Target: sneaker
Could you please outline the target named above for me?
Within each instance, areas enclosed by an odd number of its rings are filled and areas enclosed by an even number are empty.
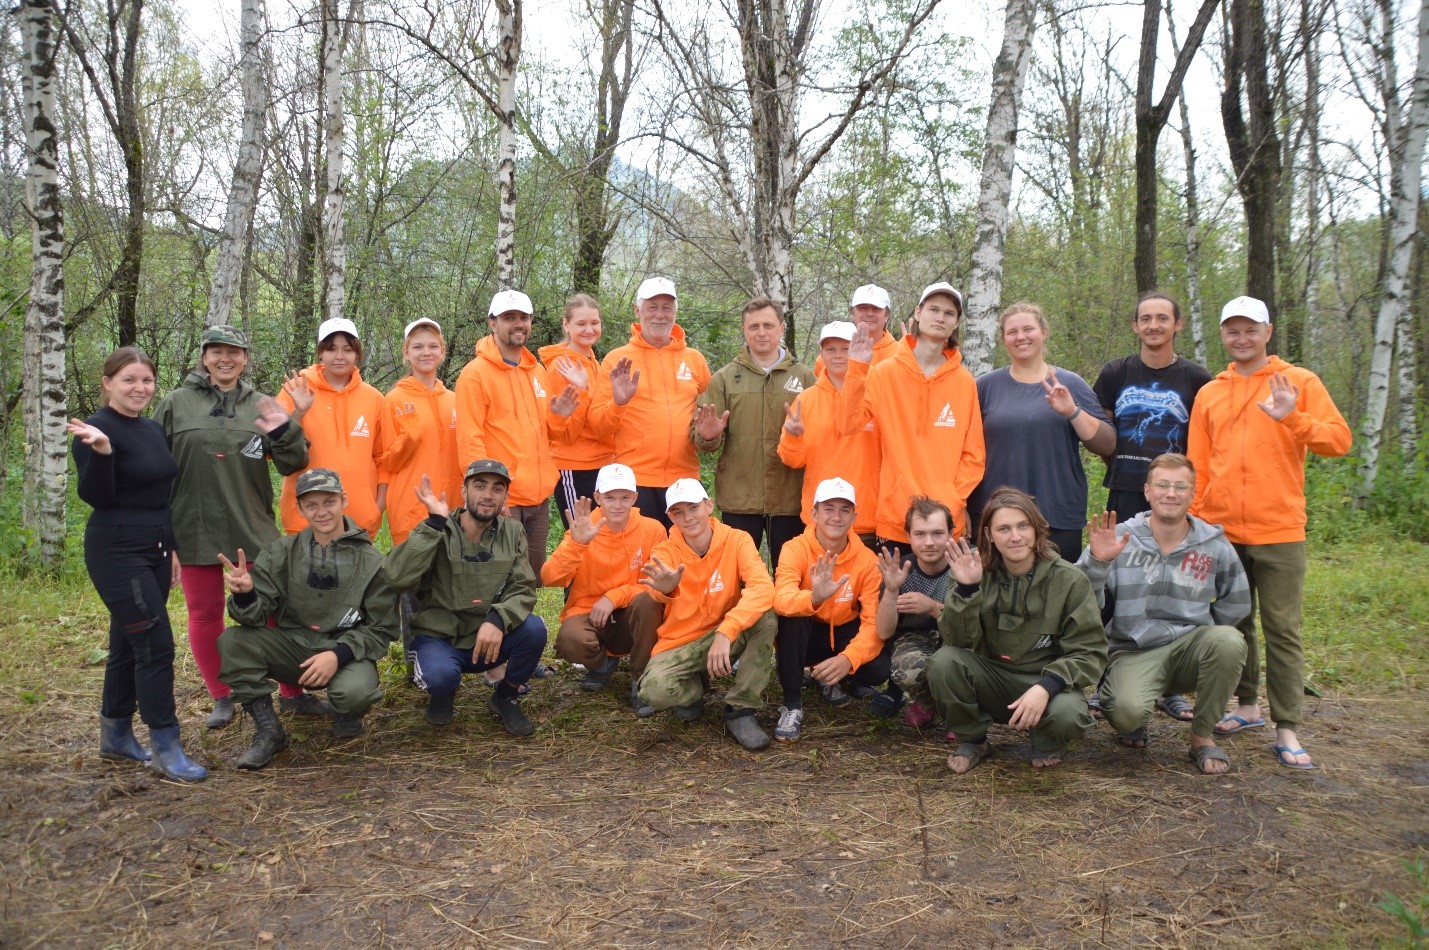
[[[333,738],[338,740],[354,738],[362,734],[363,730],[363,721],[361,716],[348,714],[334,714],[332,718],[331,733]]]
[[[607,656],[603,661],[587,669],[585,674],[580,683],[582,689],[591,692],[596,692],[605,688],[619,665],[619,657]]]
[[[779,709],[779,719],[774,734],[774,738],[782,742],[789,742],[796,741],[800,736],[803,717],[803,710],[800,708],[790,709],[781,705]]]
[[[934,712],[922,703],[916,700],[908,703],[904,713],[904,722],[913,728],[920,730],[928,726],[934,720]]]
[[[535,726],[522,709],[517,696],[504,696],[497,692],[488,699],[488,706],[500,719],[504,729],[511,735],[520,737],[529,736],[535,731]]]
[[[693,703],[685,706],[676,706],[671,709],[674,715],[680,719],[687,722],[695,722],[701,719],[703,715],[705,703],[703,696]]]
[[[750,751],[756,751],[767,747],[770,742],[770,736],[758,724],[754,715],[750,713],[731,717],[726,716],[725,723],[727,729],[730,734],[741,747]]]
[[[279,697],[279,711],[286,714],[319,717],[331,717],[335,715],[333,708],[326,702],[310,693],[306,692],[296,697]]]
[[[428,701],[425,713],[425,718],[428,723],[435,726],[447,726],[452,722],[454,715],[454,693],[449,693],[442,695],[429,695]]]
[[[832,706],[839,707],[847,705],[851,700],[850,696],[843,688],[841,684],[821,685],[821,692],[825,701]]]
[[[850,684],[846,691],[855,699],[865,699],[875,696],[878,691],[873,687],[865,685],[854,685]]]
[[[638,684],[632,682],[629,693],[629,702],[637,718],[647,718],[654,715],[656,711],[654,707],[642,702],[639,697]]]
[[[869,706],[871,714],[879,718],[890,718],[896,714],[902,703],[903,699],[902,695],[896,695],[891,692],[878,692],[871,700]]]

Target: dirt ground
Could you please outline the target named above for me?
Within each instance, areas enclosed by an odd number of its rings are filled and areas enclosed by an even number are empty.
[[[52,692],[39,704],[0,693],[0,946],[551,947],[1041,947],[1368,946],[1406,935],[1400,923],[1374,905],[1391,892],[1418,893],[1402,862],[1429,849],[1429,694],[1366,695],[1309,700],[1302,738],[1321,766],[1311,773],[1277,767],[1264,729],[1228,739],[1234,769],[1216,779],[1197,775],[1186,757],[1184,728],[1158,716],[1148,751],[1126,751],[1099,725],[1059,769],[1033,773],[1021,738],[999,731],[997,754],[966,777],[949,774],[943,738],[871,719],[862,708],[829,709],[811,694],[803,741],[746,754],[726,738],[713,703],[701,723],[686,725],[665,714],[640,722],[618,700],[628,680],[619,673],[612,692],[589,696],[570,670],[537,684],[527,706],[542,726],[531,740],[510,740],[487,712],[481,686],[463,686],[453,727],[436,731],[422,720],[423,696],[405,685],[391,691],[360,739],[335,744],[321,720],[286,720],[294,744],[262,772],[241,774],[230,765],[252,734],[246,721],[212,734],[197,726],[207,704],[197,689],[179,696],[188,748],[214,769],[206,783],[184,787],[140,767],[106,764],[95,756],[97,680],[89,693]]]

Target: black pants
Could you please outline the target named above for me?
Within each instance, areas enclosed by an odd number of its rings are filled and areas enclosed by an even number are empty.
[[[727,525],[750,534],[757,549],[767,534],[771,565],[777,568],[779,555],[785,543],[803,533],[805,527],[800,517],[796,515],[776,515],[721,513],[721,520]]]
[[[832,647],[827,623],[808,617],[779,617],[776,644],[777,669],[786,709],[802,708],[803,671],[842,652],[858,633],[860,621],[856,619],[834,628]],[[846,679],[851,685],[875,688],[889,679],[891,669],[892,643],[890,639],[877,657],[862,666]]]
[[[1136,515],[1151,510],[1143,490],[1132,491],[1128,490],[1113,489],[1108,492],[1107,510],[1116,512],[1118,522],[1125,521]]]
[[[900,564],[906,555],[911,554],[911,542],[899,542],[894,540],[878,537],[875,542],[874,553],[879,554],[886,547],[890,553]]]
[[[557,485],[553,488],[552,496],[564,527],[569,530],[570,522],[567,513],[573,511],[577,499],[584,496],[594,504],[595,483],[600,469],[560,470]],[[642,513],[647,514],[642,508]]]
[[[100,715],[114,719],[129,719],[138,711],[143,722],[153,730],[178,726],[173,693],[174,642],[166,605],[172,575],[171,550],[163,543],[168,530],[157,526],[116,526],[91,524],[86,527],[84,543],[85,561],[91,580],[110,613],[109,652],[105,673]]]
[[[636,504],[642,515],[653,518],[661,523],[667,531],[673,526],[666,513],[666,505],[665,501],[666,487],[637,486],[637,497]]]
[[[1055,528],[1050,528],[1050,540],[1057,545],[1061,558],[1073,564],[1078,560],[1083,549],[1083,528],[1063,529]]]

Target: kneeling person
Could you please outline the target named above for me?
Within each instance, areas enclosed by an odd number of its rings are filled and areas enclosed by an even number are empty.
[[[883,585],[877,616],[878,635],[892,645],[890,687],[881,700],[875,697],[875,706],[892,716],[905,693],[909,699],[903,718],[907,724],[921,730],[936,718],[927,684],[927,661],[943,644],[938,628],[952,576],[947,554],[954,523],[950,509],[941,502],[919,495],[910,501],[904,524],[911,551],[901,562],[887,547],[879,550],[878,559]]]
[[[1050,542],[1050,527],[1029,495],[1006,487],[990,496],[981,516],[976,551],[961,537],[949,543],[949,554],[955,588],[949,593],[939,626],[946,643],[928,661],[927,682],[938,710],[960,743],[947,762],[954,773],[968,772],[990,752],[985,735],[994,721],[1031,733],[1033,768],[1057,766],[1067,745],[1093,725],[1082,689],[1095,685],[1106,666],[1107,641],[1089,581],[1075,566],[1061,559]]]
[[[657,710],[671,709],[681,718],[693,722],[701,718],[708,679],[729,674],[735,660],[739,661],[733,684],[726,694],[725,727],[742,747],[752,750],[765,748],[771,739],[754,719],[772,671],[775,628],[773,583],[749,534],[712,519],[713,505],[701,484],[694,479],[679,479],[666,491],[667,513],[673,524],[669,538],[656,548],[641,580],[666,608],[652,656],[637,689],[640,702]]]
[[[777,663],[784,700],[774,738],[789,742],[799,738],[803,717],[802,699],[803,671],[807,664],[830,704],[845,705],[850,699],[842,684],[872,690],[889,678],[891,652],[878,635],[875,621],[881,581],[877,559],[856,535],[850,535],[856,516],[855,488],[848,482],[837,477],[820,482],[813,495],[812,525],[784,546],[776,571],[775,610],[780,619],[777,646]]]
[[[467,467],[462,489],[464,506],[450,511],[445,494],[435,496],[430,479],[424,476],[415,491],[430,513],[388,557],[385,572],[395,589],[415,592],[419,608],[410,620],[415,655],[414,680],[428,693],[427,722],[440,726],[450,725],[454,712],[454,697],[463,673],[478,673],[505,665],[506,673],[487,703],[510,735],[529,736],[536,729],[519,705],[518,691],[532,676],[546,646],[547,629],[534,612],[537,584],[528,556],[525,530],[518,521],[501,516],[511,478],[504,463],[482,458]]]
[[[234,700],[246,707],[256,726],[255,738],[235,763],[241,769],[260,769],[289,742],[271,702],[272,679],[313,689],[326,688],[333,711],[332,735],[346,739],[362,733],[361,717],[382,697],[376,664],[399,633],[396,596],[382,573],[382,558],[365,531],[342,513],[348,502],[337,473],[320,467],[302,473],[296,481],[297,507],[309,525],[295,535],[287,535],[268,544],[249,567],[240,548],[236,565],[221,554],[230,615],[241,625],[227,628],[217,642],[221,661],[220,679],[231,688]]]
[[[589,498],[576,500],[574,510],[566,513],[569,530],[541,570],[543,586],[569,588],[554,651],[559,657],[586,667],[582,688],[598,692],[608,684],[622,655],[629,655],[632,703],[639,715],[652,715],[654,710],[638,703],[634,689],[648,662],[664,608],[640,585],[642,566],[656,547],[668,537],[663,525],[634,508],[637,490],[633,469],[615,462],[602,467],[597,475],[594,494],[599,510],[593,514]]]
[[[1249,583],[1237,555],[1221,528],[1188,514],[1195,492],[1195,472],[1186,456],[1165,453],[1149,464],[1144,491],[1152,509],[1123,523],[1119,537],[1114,513],[1105,513],[1088,523],[1090,544],[1078,561],[1100,603],[1112,602],[1113,614],[1107,627],[1111,659],[1100,689],[1104,713],[1125,746],[1142,749],[1147,743],[1146,721],[1158,697],[1167,692],[1196,691],[1196,713],[1191,723],[1190,756],[1203,774],[1221,774],[1229,768],[1229,758],[1214,743],[1214,727],[1236,688],[1246,653],[1245,638],[1235,626],[1250,613]]]

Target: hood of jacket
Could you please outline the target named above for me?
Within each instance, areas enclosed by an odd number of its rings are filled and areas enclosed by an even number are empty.
[[[492,335],[488,334],[480,339],[476,345],[476,357],[482,359],[504,370],[513,370],[517,369],[530,370],[536,366],[536,358],[526,347],[522,347],[518,363],[514,366],[506,362]]]
[[[1168,556],[1200,547],[1207,543],[1225,536],[1222,527],[1188,515],[1190,529],[1186,536]],[[1161,556],[1159,544],[1154,536],[1151,526],[1152,513],[1144,512],[1135,516],[1124,523],[1130,536],[1130,543]]]
[[[430,390],[413,376],[408,375],[397,382],[393,388],[393,392],[399,392],[410,399],[421,398],[433,398],[443,395],[449,391],[440,378],[436,379],[435,384]]]

